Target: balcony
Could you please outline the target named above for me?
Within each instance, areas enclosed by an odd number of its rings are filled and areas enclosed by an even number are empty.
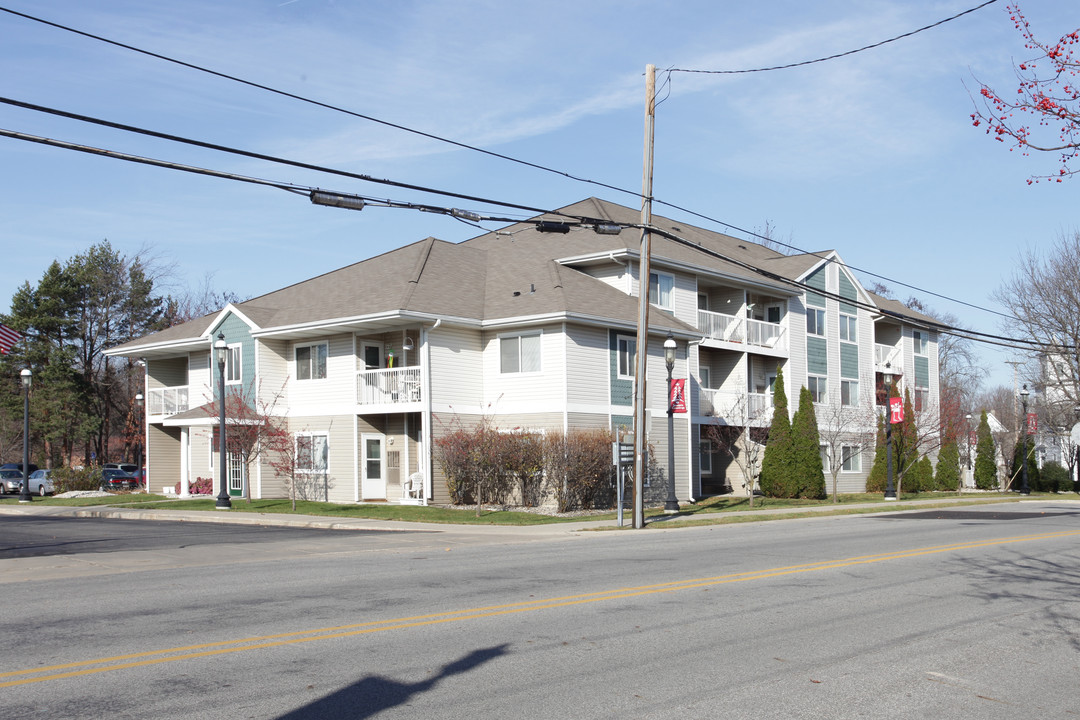
[[[147,392],[147,398],[148,416],[169,416],[184,412],[189,409],[189,386],[178,386],[176,387],[150,388]]]
[[[902,374],[902,356],[901,349],[890,345],[880,344],[875,344],[874,348],[875,360],[875,370],[883,373],[885,364],[889,362],[892,373]]]
[[[771,393],[739,393],[715,389],[700,388],[698,409],[700,416],[722,418],[732,425],[743,425],[747,420],[747,409],[749,412],[749,423],[756,426],[771,422],[772,398]]]
[[[782,324],[744,318],[702,310],[698,310],[698,327],[708,339],[728,343],[735,343],[767,350],[769,354],[786,356],[788,352],[786,333],[786,327]]]
[[[421,402],[420,366],[380,369],[359,371],[357,375],[357,404],[362,405],[394,405]]]

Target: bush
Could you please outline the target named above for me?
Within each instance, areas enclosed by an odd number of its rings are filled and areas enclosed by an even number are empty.
[[[1064,467],[1059,463],[1054,461],[1044,463],[1039,480],[1032,488],[1038,491],[1051,492],[1067,492],[1072,490],[1072,485],[1068,469]]]
[[[199,477],[195,482],[190,484],[189,489],[189,493],[197,495],[214,495],[213,478],[205,478]],[[179,495],[181,491],[181,483],[177,482],[174,487],[174,493]]]
[[[577,508],[588,509],[610,504],[614,470],[611,455],[611,434],[606,430],[573,430],[567,433],[553,432],[544,437],[544,470],[556,498],[558,512],[564,512]]]
[[[54,486],[54,492],[57,494],[74,491],[94,491],[99,489],[101,481],[101,470],[97,467],[90,466],[81,468],[62,467],[54,469],[50,475]]]
[[[942,448],[939,454],[938,463],[934,480],[934,488],[938,491],[955,491],[959,489],[961,480],[961,474],[959,460],[959,450],[956,442],[948,442]]]
[[[932,491],[934,488],[933,465],[928,456],[924,456],[912,465],[904,475],[902,487],[903,491],[912,493]]]

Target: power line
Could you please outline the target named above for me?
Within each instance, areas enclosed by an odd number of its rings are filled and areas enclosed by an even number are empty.
[[[337,193],[299,184],[275,181],[162,160],[13,131],[0,128],[0,136],[125,161],[189,173],[276,188],[296,194],[308,195],[313,201],[316,195],[337,195],[344,198],[360,199],[374,205],[443,214],[466,221],[485,221],[505,223],[520,223],[524,221],[511,218],[488,216],[452,208],[374,198],[346,193]],[[1047,348],[1058,349],[1071,347],[978,332],[883,309],[875,305],[845,298],[712,250],[660,228],[649,226],[648,230],[672,241],[747,270],[773,281],[805,291],[810,291],[878,313],[976,341],[1019,349]],[[646,229],[644,225],[608,223],[580,217],[577,227],[592,227],[599,232],[601,226]],[[540,231],[568,232],[572,224],[538,220],[524,222],[532,224]]]
[[[795,68],[829,61],[849,56],[880,47],[934,28],[974,12],[998,1],[996,0],[988,0],[981,4],[952,16],[909,32],[875,43],[851,50],[819,58],[775,66],[750,69],[730,70],[712,70],[673,68],[667,71],[668,73],[678,72],[704,74],[745,74],[765,72]]]
[[[642,199],[639,192],[594,180],[415,129],[241,78],[28,14],[0,6],[0,11],[35,22],[200,72],[292,99],[483,154],[561,176],[576,181],[591,184]],[[290,161],[179,138],[109,122],[42,108],[26,103],[21,106],[109,126],[256,158],[308,168],[352,178],[410,189],[534,212],[558,214],[536,208],[390,181],[374,179],[368,176]],[[754,70],[722,71],[689,70],[672,68],[666,72],[736,73],[759,72],[822,62],[877,47],[927,30],[971,13],[997,1],[988,0],[980,5],[919,29],[855,50],[823,58],[782,66]],[[782,242],[677,204],[654,198],[654,202],[751,237],[772,242],[800,253],[824,259],[822,255]],[[872,272],[856,266],[848,265],[852,270],[911,290],[1010,320],[1018,319],[1012,316]]]

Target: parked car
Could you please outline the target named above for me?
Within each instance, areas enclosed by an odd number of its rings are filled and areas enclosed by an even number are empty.
[[[23,476],[21,470],[17,470],[8,468],[10,469],[0,469],[0,494],[13,493],[20,493]]]
[[[21,472],[23,467],[21,462],[17,463],[7,463],[0,465],[0,470],[16,470]],[[38,466],[30,462],[28,466],[31,473],[32,473],[39,469]]]
[[[138,481],[139,485],[143,488],[148,488],[148,476],[146,468],[142,468],[137,470],[132,473]]]
[[[29,478],[29,487],[32,494],[37,494],[43,497],[54,492],[53,482],[50,476],[52,471],[49,469],[40,469],[33,472]]]
[[[139,483],[138,479],[132,474],[125,471],[119,468],[109,468],[107,467],[102,470],[102,478],[99,489],[103,491],[130,490],[137,488]]]
[[[138,469],[138,465],[134,463],[107,463],[102,467],[105,469],[119,469],[130,474],[135,474]]]

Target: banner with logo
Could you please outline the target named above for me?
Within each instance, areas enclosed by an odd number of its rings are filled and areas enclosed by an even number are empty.
[[[902,423],[904,419],[903,402],[902,398],[898,397],[890,398],[890,424],[897,424]]]
[[[1026,435],[1036,435],[1038,422],[1036,413],[1028,413],[1026,417]]]
[[[672,412],[677,413],[686,413],[687,411],[685,396],[685,379],[673,379],[671,382],[671,392],[669,401]]]

